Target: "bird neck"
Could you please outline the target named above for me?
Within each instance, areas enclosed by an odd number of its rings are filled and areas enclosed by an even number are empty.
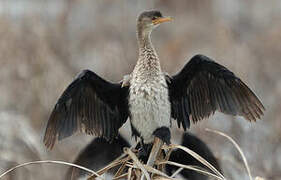
[[[161,71],[160,62],[158,58],[157,54],[152,44],[151,39],[151,31],[142,31],[142,30],[138,28],[137,34],[139,49],[139,57],[136,65],[135,70],[146,71],[150,72],[149,73],[149,74],[154,73],[155,75],[155,73],[159,74]]]
[[[145,30],[140,27],[139,27],[137,31],[137,35],[138,43],[140,49],[142,48],[146,48],[153,49],[153,47],[151,41],[151,30]]]

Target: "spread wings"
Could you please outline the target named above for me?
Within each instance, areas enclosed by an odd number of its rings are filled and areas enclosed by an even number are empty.
[[[71,135],[78,130],[86,133],[104,137],[109,140],[112,140],[118,134],[118,130],[126,121],[128,117],[128,104],[127,100],[128,92],[128,87],[121,88],[121,84],[115,84],[106,81],[90,70],[83,70],[77,77],[67,88],[63,93],[56,104],[52,112],[48,122],[44,138],[44,143],[48,148],[52,148],[56,140],[60,140]]]
[[[190,120],[196,122],[210,116],[212,114],[217,110],[223,113],[242,116],[250,121],[255,121],[261,117],[265,108],[256,96],[242,81],[226,68],[207,57],[202,55],[196,55],[189,61],[179,73],[172,77],[167,81],[169,88],[169,93],[172,109],[172,117],[177,120],[178,126],[182,125],[184,129],[190,126]]]

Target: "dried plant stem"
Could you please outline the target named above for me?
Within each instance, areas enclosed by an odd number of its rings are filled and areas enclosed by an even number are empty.
[[[60,161],[47,160],[44,160],[40,161],[35,161],[24,163],[16,166],[12,168],[11,168],[0,175],[0,180],[3,177],[7,174],[21,167],[28,166],[26,165],[39,164],[48,163],[59,164],[75,167],[88,172],[88,173],[95,174],[97,178],[98,177],[102,179],[103,179],[99,174],[94,171],[89,169],[82,166],[81,166],[71,163]]]
[[[127,180],[130,180],[132,175],[132,168],[130,168],[129,167],[128,172]]]
[[[181,172],[184,168],[181,167],[177,169],[178,170],[174,172],[171,177],[172,179],[174,177]]]
[[[149,174],[146,170],[143,165],[138,159],[135,154],[131,151],[132,150],[128,148],[124,148],[125,153],[127,153],[132,159],[138,168],[140,168],[142,172],[143,173],[147,180],[150,180],[150,178]]]
[[[247,172],[249,176],[249,179],[252,180],[252,176],[245,156],[239,145],[234,141],[234,139],[222,132],[216,130],[208,129],[207,127],[206,131],[212,132],[218,134],[227,138],[235,147],[239,152],[242,158],[246,168]]]
[[[153,174],[160,175],[158,176],[164,177],[169,179],[173,179],[171,178],[167,175],[161,171],[158,170],[150,166],[146,165],[144,165],[145,169],[149,172]]]
[[[144,167],[148,172],[158,175],[162,177],[166,177],[166,178],[170,179],[170,177],[161,171],[158,170],[150,166],[146,165],[144,165]],[[127,164],[128,167],[134,169],[140,169],[135,165],[129,165]]]
[[[203,170],[199,168],[197,168],[194,166],[185,165],[178,163],[170,161],[165,161],[161,162],[158,162],[158,164],[168,164],[176,166],[187,169],[193,170],[199,173],[210,176],[216,178],[220,180],[225,180],[225,178],[214,174],[207,171]]]
[[[155,137],[154,140],[153,146],[150,153],[147,163],[147,167],[148,166],[154,167],[153,166],[155,163],[156,159],[159,154],[160,151],[163,144],[163,141],[157,137]],[[141,180],[144,180],[144,175],[142,175]]]
[[[119,177],[126,167],[126,165],[127,161],[124,161],[118,170],[115,174],[114,177]]]
[[[172,152],[173,152],[173,149],[172,148],[168,148],[168,146],[167,145],[163,145],[163,149],[168,149],[168,151],[164,160],[168,161]]]
[[[128,161],[130,159],[129,157],[121,159],[120,158],[120,157],[118,158],[105,167],[101,169],[98,171],[97,172],[98,175],[101,175],[110,169],[123,163],[124,162]],[[93,180],[97,177],[96,174],[92,174],[88,179],[89,180]],[[123,155],[120,156],[123,157],[125,156]]]
[[[199,155],[193,151],[186,147],[178,145],[177,145],[172,144],[167,147],[174,149],[176,149],[177,148],[182,150],[186,152],[199,161],[211,170],[217,175],[223,179],[225,179],[223,175],[212,165],[207,161]]]
[[[152,167],[154,164],[158,155],[163,144],[163,141],[157,137],[155,137],[154,140],[153,146],[147,162],[147,165]]]
[[[117,177],[113,177],[113,180],[123,179],[128,176],[128,173],[124,173],[126,174],[123,174]]]

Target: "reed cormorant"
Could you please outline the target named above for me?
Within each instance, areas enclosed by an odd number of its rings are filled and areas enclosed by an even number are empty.
[[[242,116],[249,121],[255,121],[263,115],[264,107],[254,93],[249,89],[245,83],[232,72],[225,67],[217,63],[208,57],[201,55],[196,55],[175,75],[169,76],[161,70],[160,61],[154,48],[151,41],[151,32],[162,23],[170,21],[171,17],[163,17],[159,11],[152,10],[141,13],[137,20],[137,36],[139,48],[139,54],[136,66],[125,82],[113,83],[106,80],[89,70],[82,71],[66,89],[56,104],[52,112],[48,122],[44,138],[44,142],[47,147],[52,148],[57,140],[60,140],[71,135],[76,131],[80,131],[102,137],[110,141],[114,139],[118,134],[118,129],[130,118],[133,135],[140,137],[145,144],[151,143],[155,135],[168,144],[170,143],[170,135],[171,119],[176,120],[179,127],[182,126],[185,131],[190,125],[190,121],[196,122],[203,119],[207,118],[216,111],[219,111],[226,114]]]

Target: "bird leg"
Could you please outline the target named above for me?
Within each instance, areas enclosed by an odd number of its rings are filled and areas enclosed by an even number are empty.
[[[160,139],[168,145],[172,143],[170,142],[171,138],[171,134],[170,131],[168,127],[163,126],[163,127],[158,128],[153,132],[153,136],[154,135]]]

